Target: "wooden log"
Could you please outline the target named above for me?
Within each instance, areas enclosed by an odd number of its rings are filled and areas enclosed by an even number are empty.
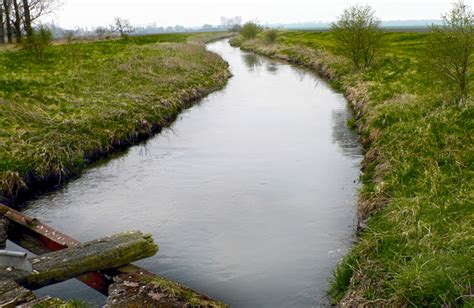
[[[18,305],[26,303],[36,299],[36,298],[33,292],[21,286],[12,280],[2,280],[0,283],[0,307],[15,307]]]
[[[20,278],[16,281],[21,285],[30,289],[36,289],[73,278],[89,272],[117,268],[134,261],[153,256],[158,251],[158,247],[153,241],[151,235],[144,235],[140,232],[136,231],[130,231],[82,244],[69,248],[38,256],[30,259],[33,267],[33,273]]]

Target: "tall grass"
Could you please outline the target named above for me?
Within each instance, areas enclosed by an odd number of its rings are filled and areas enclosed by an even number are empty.
[[[192,38],[201,42],[212,38],[179,34],[133,37],[123,40],[52,46],[45,54],[43,61],[38,61],[25,51],[0,52],[0,202],[18,203],[25,193],[45,183],[56,184],[77,173],[90,161],[146,137],[172,121],[179,111],[185,107],[193,100],[224,85],[229,75],[226,63],[216,55],[207,51],[201,44],[187,44],[187,40]]]
[[[448,96],[430,82],[430,77],[419,69],[419,55],[426,39],[426,33],[385,33],[385,38],[388,43],[382,56],[377,59],[373,68],[357,72],[352,71],[346,60],[334,55],[334,41],[331,33],[303,32],[280,33],[278,44],[268,45],[263,39],[251,41],[233,40],[243,48],[311,67],[326,76],[334,86],[345,93],[355,110],[357,126],[366,150],[358,210],[360,225],[359,241],[334,271],[330,292],[335,302],[348,305],[401,306],[473,306],[474,264],[474,144],[472,138],[474,127],[474,102],[471,98],[458,107],[450,103]]]

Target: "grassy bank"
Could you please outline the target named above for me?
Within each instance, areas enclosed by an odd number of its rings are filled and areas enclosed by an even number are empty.
[[[230,75],[227,64],[218,56],[205,50],[203,43],[217,38],[223,34],[166,34],[150,36],[131,37],[120,40],[64,44],[52,46],[46,53],[44,61],[38,61],[25,50],[0,51],[0,202],[16,203],[33,191],[46,186],[60,183],[65,179],[80,172],[87,163],[147,137],[172,121],[180,111],[196,99],[224,86]]]
[[[363,168],[362,185],[358,207],[358,212],[361,229],[358,242],[334,271],[330,293],[334,301],[344,304],[401,305],[419,306],[448,304],[457,306],[473,304],[474,280],[474,163],[474,152],[472,136],[474,120],[474,102],[469,100],[460,105],[454,104],[430,79],[419,67],[418,55],[427,36],[422,33],[386,33],[387,46],[377,64],[371,69],[355,73],[348,62],[335,54],[332,33],[296,32],[280,32],[276,43],[266,43],[263,36],[253,40],[234,39],[233,44],[245,49],[313,68],[329,79],[333,86],[344,93],[355,110],[356,118],[350,124],[358,129],[366,150]]]

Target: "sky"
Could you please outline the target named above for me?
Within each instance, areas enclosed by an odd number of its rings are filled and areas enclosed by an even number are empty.
[[[189,0],[62,0],[63,5],[52,15],[48,16],[46,20],[53,20],[57,24],[66,28],[106,26],[112,23],[114,17],[118,16],[129,19],[134,25],[145,25],[155,23],[159,26],[169,26],[182,25],[187,27],[200,26],[204,24],[219,25],[221,16],[231,17],[240,15],[244,21],[255,20],[263,24],[327,21],[334,21],[344,8],[357,3],[368,4],[376,11],[378,17],[385,21],[390,20],[404,20],[439,19],[441,14],[448,11],[452,5],[452,0],[364,0],[360,1],[336,0],[199,0],[193,1]],[[465,0],[466,5],[474,6],[474,0]]]

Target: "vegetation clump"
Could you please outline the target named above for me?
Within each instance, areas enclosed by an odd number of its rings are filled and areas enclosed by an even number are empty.
[[[43,26],[41,26],[37,29],[33,29],[31,35],[27,37],[26,41],[24,43],[24,48],[27,50],[39,61],[44,60],[44,56],[47,49],[51,46],[52,42],[52,34],[50,30]]]
[[[369,67],[372,63],[376,55],[380,50],[382,46],[382,37],[380,27],[380,21],[375,15],[375,13],[370,6],[355,5],[345,10],[336,22],[332,24],[331,28],[336,44],[339,53],[351,60],[356,69],[365,68]]]
[[[256,38],[257,34],[262,31],[262,27],[258,24],[255,22],[247,22],[242,27],[241,26],[240,33],[244,39],[251,39]]]
[[[265,38],[268,43],[275,43],[278,36],[278,31],[275,29],[270,29],[264,32]]]
[[[433,25],[430,29],[425,51],[425,66],[428,70],[428,73],[432,73],[433,80],[439,83],[446,89],[453,94],[456,101],[461,101],[467,98],[469,91],[470,81],[472,80],[474,72],[474,12],[466,5],[460,1],[455,3],[453,9],[447,14],[442,16],[443,25]]]

